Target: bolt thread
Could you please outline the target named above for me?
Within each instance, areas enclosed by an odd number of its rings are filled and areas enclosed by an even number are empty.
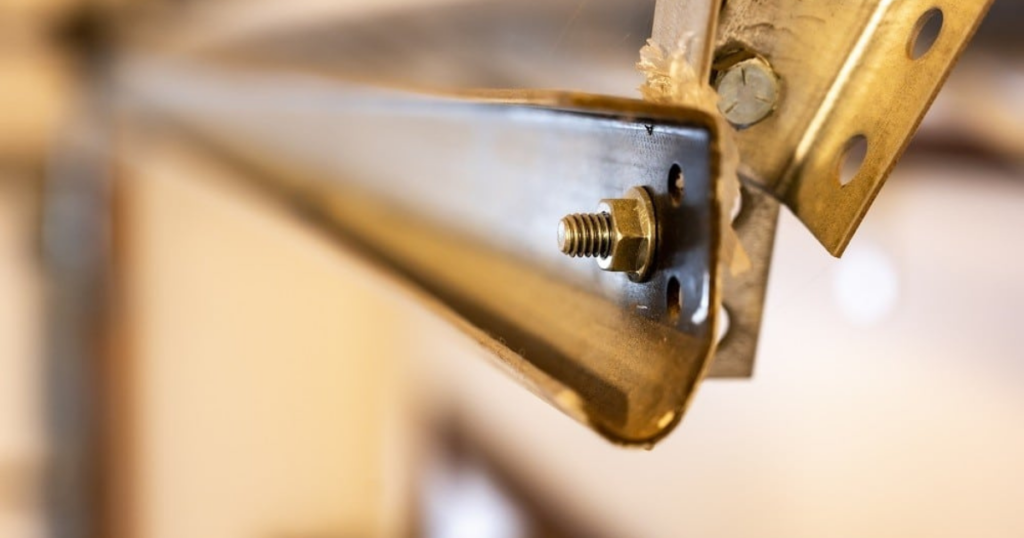
[[[609,213],[601,213],[568,215],[561,220],[558,232],[559,246],[562,252],[571,257],[606,257],[610,255],[612,243],[612,218]]]

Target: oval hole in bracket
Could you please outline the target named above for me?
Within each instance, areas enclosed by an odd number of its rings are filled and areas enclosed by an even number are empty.
[[[838,173],[840,185],[845,186],[857,177],[867,155],[868,147],[868,143],[867,138],[863,135],[856,135],[849,140],[846,145],[842,156],[839,162],[839,168]]]
[[[669,318],[673,322],[677,321],[681,313],[683,300],[681,286],[679,281],[675,276],[671,276],[668,281],[666,295],[666,305]]]
[[[671,196],[672,201],[675,206],[679,206],[682,202],[685,190],[685,179],[681,167],[677,164],[673,164],[668,175],[668,190]]]
[[[944,19],[942,11],[938,8],[933,8],[922,15],[915,24],[907,45],[907,53],[911,60],[916,60],[922,57],[930,51],[940,36],[943,27]]]

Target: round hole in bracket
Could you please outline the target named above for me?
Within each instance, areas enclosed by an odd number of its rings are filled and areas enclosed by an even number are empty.
[[[668,281],[666,295],[666,305],[668,316],[673,322],[679,319],[682,309],[682,304],[683,300],[681,286],[679,281],[675,276],[671,276]]]
[[[915,24],[907,45],[907,53],[912,60],[916,60],[922,57],[930,51],[940,36],[944,21],[943,12],[938,8],[933,8],[923,14]]]
[[[668,190],[674,205],[679,206],[682,202],[685,190],[685,179],[681,167],[677,164],[673,164],[668,175]]]
[[[867,155],[868,147],[868,143],[867,138],[863,135],[856,135],[849,140],[846,145],[842,156],[839,163],[839,168],[838,172],[840,185],[844,186],[848,184],[857,177]]]

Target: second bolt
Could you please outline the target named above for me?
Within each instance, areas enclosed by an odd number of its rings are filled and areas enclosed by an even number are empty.
[[[756,57],[741,61],[727,68],[717,79],[716,88],[719,95],[718,109],[732,125],[739,129],[747,128],[761,121],[770,115],[776,107],[779,95],[778,80],[773,70],[764,60]]]

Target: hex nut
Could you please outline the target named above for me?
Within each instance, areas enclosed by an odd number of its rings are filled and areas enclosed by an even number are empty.
[[[611,214],[611,248],[608,256],[596,260],[601,269],[612,271],[627,272],[632,281],[641,281],[647,278],[651,269],[656,242],[656,233],[653,203],[645,188],[634,187],[628,191],[625,198],[601,200],[598,211]]]

